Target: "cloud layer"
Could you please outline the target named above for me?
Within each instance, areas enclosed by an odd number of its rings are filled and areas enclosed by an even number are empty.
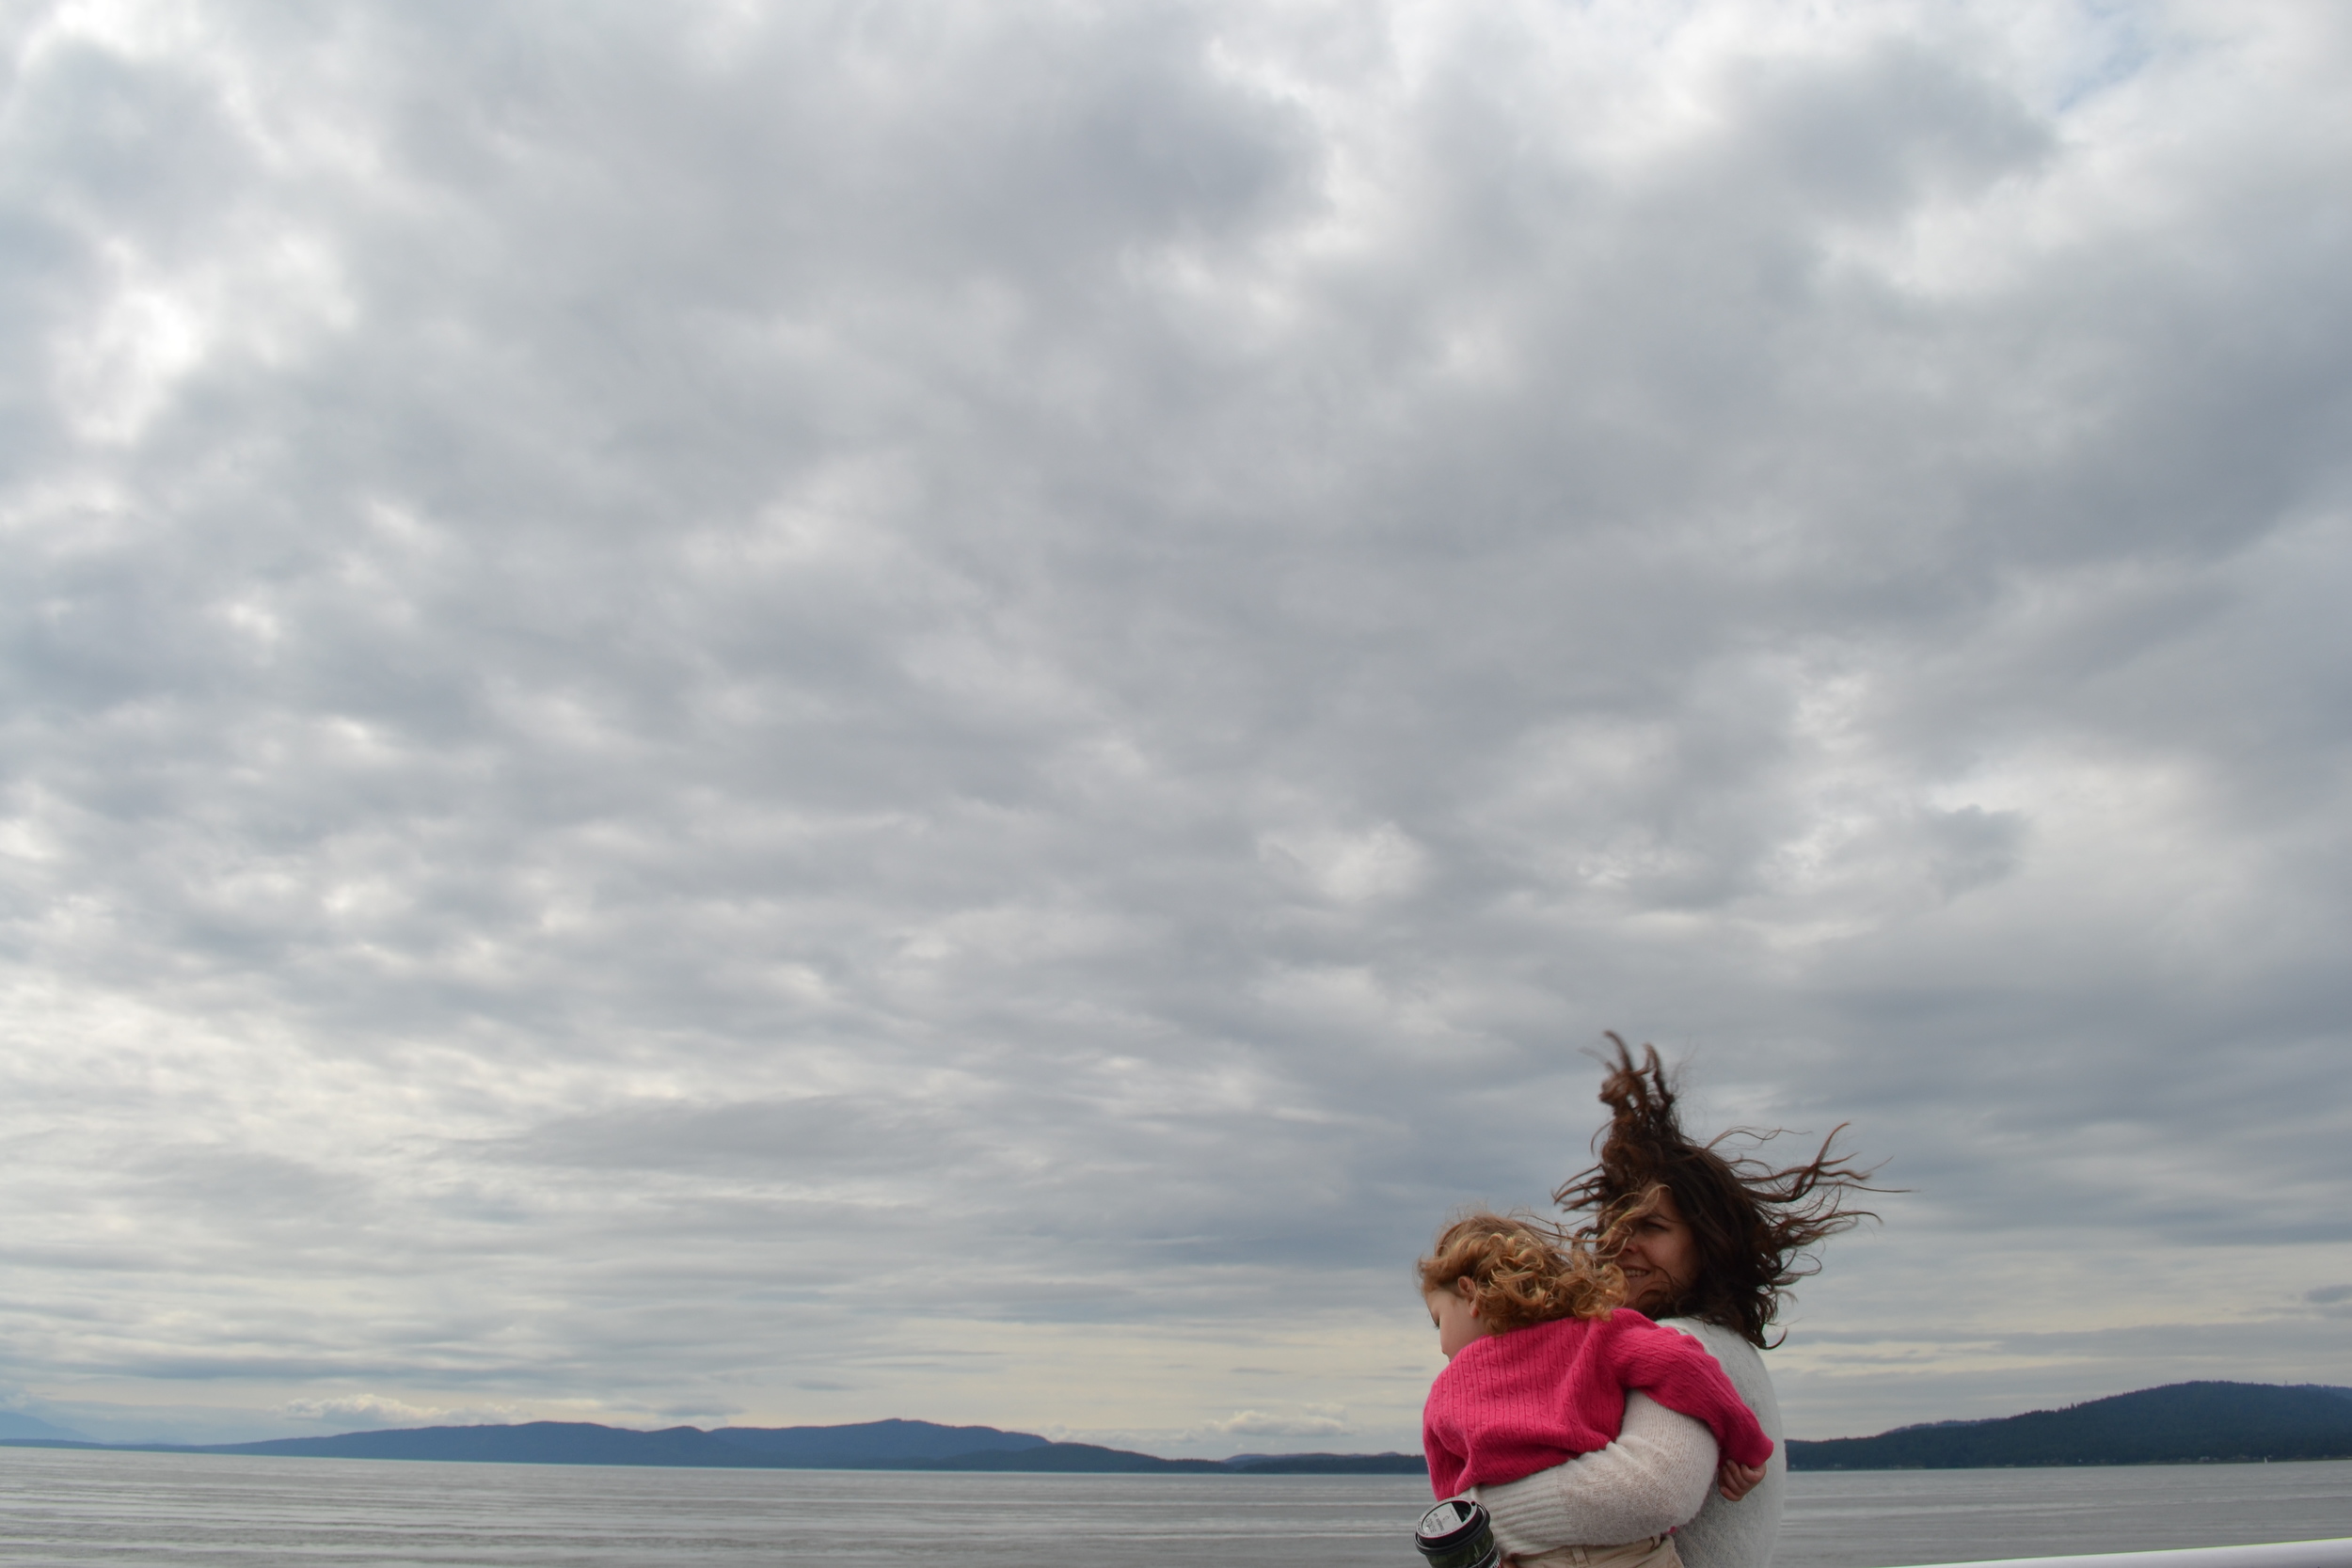
[[[1406,1443],[1433,1360],[1405,1266],[1451,1205],[1536,1201],[1583,1159],[1602,1028],[1690,1054],[1702,1117],[1850,1134],[1900,1186],[1881,1230],[1836,1243],[1773,1367],[1804,1435],[2006,1410],[2200,1374],[2347,1383],[2348,1006],[2352,277],[2350,32],[2323,8],[1402,4],[341,8],[308,17],[228,3],[16,7],[0,132],[0,309],[18,350],[0,377],[0,741],[7,1236],[0,1375],[76,1420],[261,1432],[426,1409],[772,1422],[921,1416],[1224,1451],[1253,1433],[1368,1448]]]

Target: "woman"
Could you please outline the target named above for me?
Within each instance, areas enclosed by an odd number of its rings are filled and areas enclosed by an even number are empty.
[[[1611,1033],[1615,1056],[1599,1097],[1613,1111],[1597,1163],[1553,1195],[1563,1209],[1585,1218],[1580,1234],[1597,1238],[1615,1229],[1614,1259],[1627,1276],[1629,1307],[1706,1344],[1776,1445],[1763,1481],[1736,1504],[1710,1490],[1719,1460],[1708,1427],[1635,1393],[1629,1398],[1620,1437],[1607,1448],[1513,1483],[1478,1489],[1506,1552],[1524,1553],[1566,1542],[1629,1542],[1673,1530],[1685,1568],[1765,1568],[1773,1551],[1786,1486],[1785,1443],[1773,1389],[1758,1354],[1789,1285],[1819,1269],[1805,1250],[1869,1214],[1846,1204],[1871,1174],[1833,1161],[1829,1139],[1808,1163],[1780,1170],[1694,1142],[1680,1127],[1673,1086],[1654,1048],[1645,1045],[1639,1065],[1621,1037]]]

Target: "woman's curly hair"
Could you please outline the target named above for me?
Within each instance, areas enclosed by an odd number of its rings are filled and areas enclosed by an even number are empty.
[[[1564,1318],[1599,1318],[1623,1302],[1626,1290],[1624,1275],[1588,1245],[1545,1221],[1527,1216],[1506,1217],[1480,1212],[1455,1221],[1439,1233],[1431,1255],[1419,1260],[1416,1271],[1423,1295],[1456,1288],[1457,1281],[1469,1280],[1470,1308],[1490,1332],[1498,1333]]]
[[[1692,1317],[1727,1326],[1759,1348],[1770,1348],[1766,1333],[1793,1284],[1820,1267],[1808,1249],[1876,1214],[1850,1205],[1852,1193],[1889,1190],[1869,1185],[1875,1168],[1856,1168],[1831,1152],[1841,1123],[1808,1162],[1779,1169],[1754,1158],[1728,1158],[1720,1149],[1728,1139],[1746,1135],[1759,1143],[1780,1134],[1731,1132],[1703,1146],[1688,1136],[1678,1121],[1676,1086],[1653,1046],[1644,1045],[1639,1064],[1621,1037],[1610,1032],[1614,1055],[1599,1097],[1613,1113],[1595,1164],[1558,1189],[1553,1199],[1569,1213],[1589,1216],[1573,1233],[1607,1256],[1629,1226],[1656,1206],[1661,1192],[1668,1193],[1692,1235],[1698,1264],[1679,1298],[1645,1308],[1651,1317]]]

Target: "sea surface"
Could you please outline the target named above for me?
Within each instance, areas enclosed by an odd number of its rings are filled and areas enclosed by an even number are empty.
[[[479,1465],[0,1449],[0,1561],[20,1568],[49,1564],[399,1565],[854,1563],[1057,1568],[1207,1568],[1237,1565],[1416,1568],[1408,1530],[1427,1498],[1423,1482],[1396,1477],[1041,1476]],[[1774,1568],[1866,1568],[2014,1557],[2352,1536],[2352,1462],[2238,1465],[1796,1475]]]

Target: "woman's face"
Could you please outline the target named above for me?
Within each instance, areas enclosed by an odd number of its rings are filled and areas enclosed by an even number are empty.
[[[1627,1306],[1645,1312],[1671,1305],[1686,1291],[1694,1279],[1697,1264],[1696,1250],[1692,1231],[1679,1212],[1669,1190],[1661,1189],[1650,1213],[1634,1223],[1614,1259],[1626,1276],[1629,1291]]]

